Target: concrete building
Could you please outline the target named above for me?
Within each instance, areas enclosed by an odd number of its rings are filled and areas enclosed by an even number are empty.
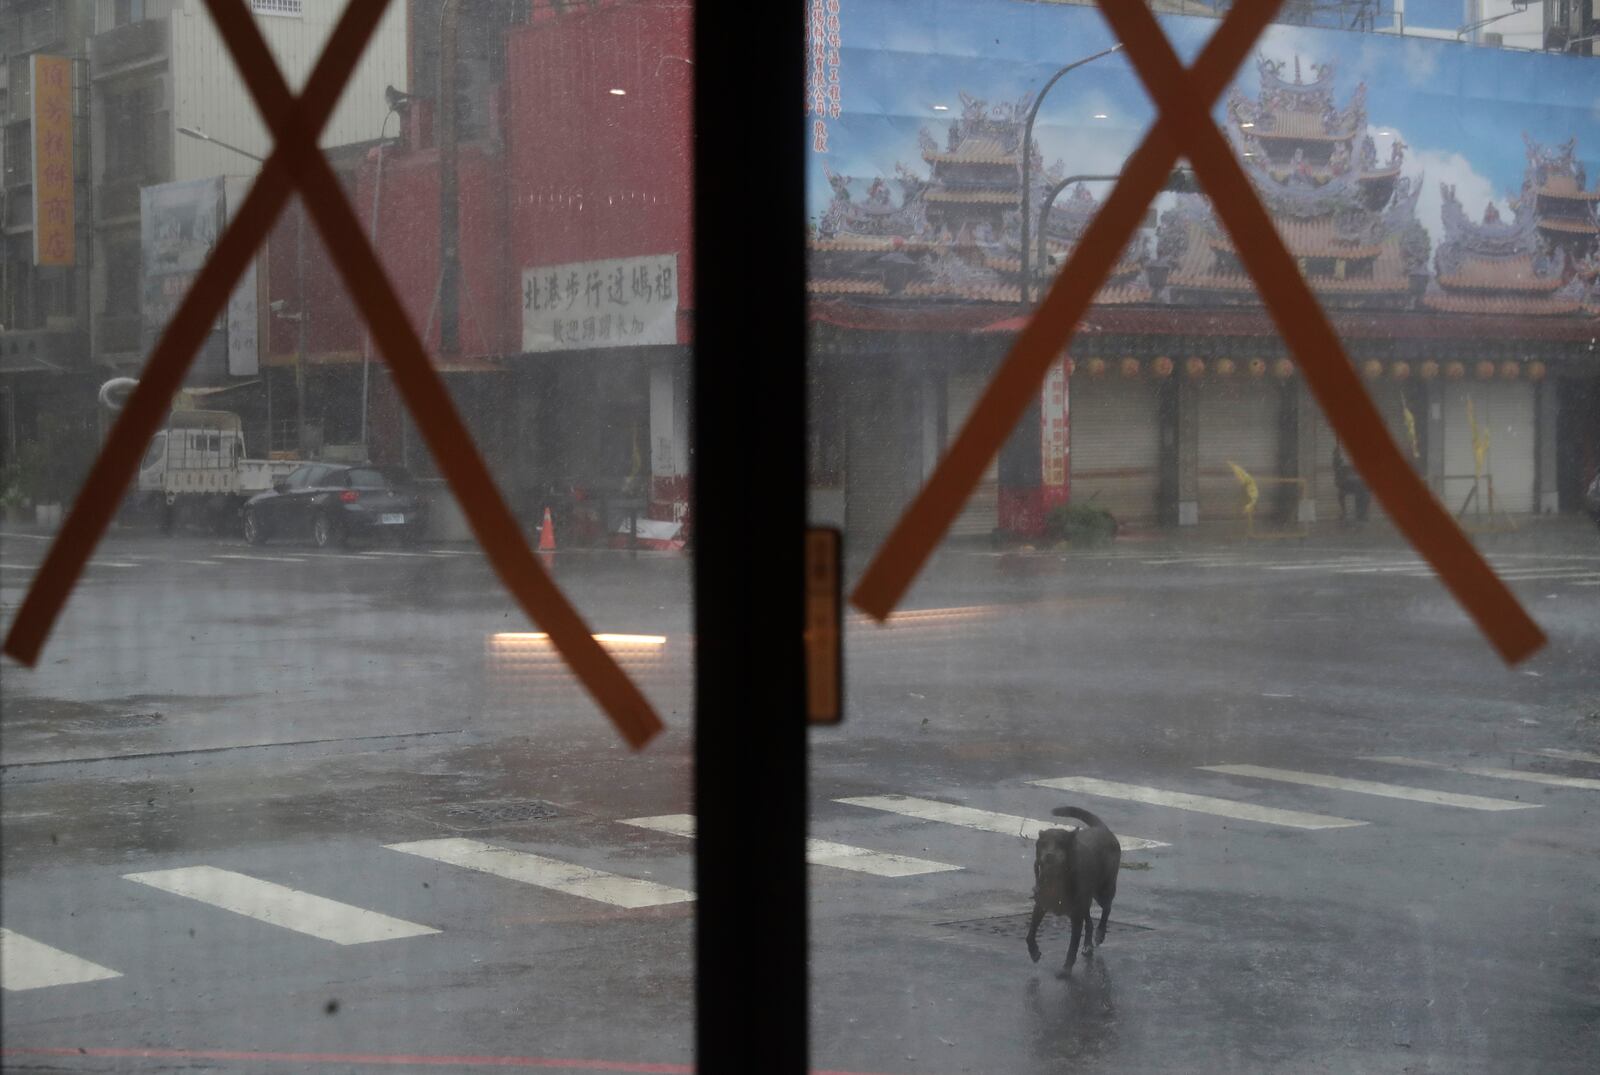
[[[89,52],[91,170],[94,183],[91,266],[92,350],[96,364],[125,371],[138,367],[145,354],[140,288],[140,190],[157,184],[222,176],[251,177],[270,148],[268,135],[202,0],[98,0]],[[406,83],[406,9],[394,3],[374,35],[320,139],[324,147],[376,140],[388,111],[384,87]],[[249,0],[263,35],[292,89],[299,89],[344,5],[342,0]]]

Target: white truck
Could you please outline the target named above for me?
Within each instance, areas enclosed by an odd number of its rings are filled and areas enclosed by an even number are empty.
[[[139,506],[156,511],[165,532],[181,521],[204,522],[219,531],[238,525],[239,509],[248,498],[270,489],[302,461],[246,458],[241,418],[229,412],[205,410],[173,410],[164,429],[155,434],[139,465],[136,498]]]

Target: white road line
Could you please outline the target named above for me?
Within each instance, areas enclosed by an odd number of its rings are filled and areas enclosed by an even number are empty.
[[[625,877],[530,853],[501,848],[474,840],[459,838],[443,838],[387,845],[389,849],[568,894],[626,908],[639,908],[692,901],[694,893],[649,881]]]
[[[1342,558],[1335,560],[1272,565],[1266,569],[1276,571],[1293,571],[1324,570],[1371,565],[1372,561],[1361,558]]]
[[[216,559],[251,561],[293,563],[305,563],[304,557],[268,556],[245,554],[214,554]]]
[[[1417,560],[1401,563],[1384,565],[1353,567],[1335,569],[1337,574],[1370,574],[1409,573],[1428,566],[1425,561]]]
[[[1304,829],[1330,829],[1360,826],[1368,822],[1303,812],[1260,806],[1250,803],[1083,777],[1066,777],[1028,782],[1044,787],[1244,820]]]
[[[350,945],[440,933],[437,929],[416,924],[228,870],[206,865],[123,875],[126,879],[251,918],[342,945]]]
[[[1140,561],[1144,565],[1156,566],[1165,565],[1208,566],[1221,566],[1236,563],[1238,558],[1233,555],[1210,557],[1183,557],[1148,559]]]
[[[885,877],[900,877],[958,870],[962,867],[919,858],[875,851],[871,849],[817,839],[807,839],[807,863]],[[625,824],[678,836],[693,837],[695,832],[695,817],[687,813],[621,820]]]
[[[89,561],[89,566],[120,568],[124,569],[141,567],[141,565],[137,563],[125,561],[117,561],[93,559]]]
[[[433,554],[425,552],[402,551],[391,550],[371,550],[359,555],[376,557],[430,558]]]
[[[118,978],[120,973],[30,938],[0,926],[0,988],[7,992],[14,992],[54,986]]]
[[[0,569],[7,570],[35,570],[37,565],[28,565],[0,563]]]
[[[41,535],[13,532],[6,532],[0,531],[0,538],[17,539],[41,541],[49,541],[53,540],[53,535]]]
[[[928,821],[945,823],[978,830],[1033,839],[1044,829],[1078,827],[1078,823],[1066,818],[1044,821],[969,807],[935,800],[895,795],[841,798],[834,801]],[[1118,838],[1124,850],[1139,850],[1171,846],[1163,842],[1118,834]]]
[[[1508,569],[1496,567],[1496,572],[1499,577],[1506,580],[1523,581],[1592,578],[1600,578],[1600,573],[1591,569],[1577,568],[1514,568]],[[1431,577],[1436,573],[1430,570],[1411,573],[1418,577]]]
[[[1495,767],[1455,765],[1427,760],[1394,756],[1365,756],[1361,760],[1421,768],[1434,769],[1492,778],[1513,780],[1559,787],[1600,790],[1600,779],[1571,777]]]
[[[1324,774],[1294,771],[1245,764],[1235,765],[1201,766],[1201,770],[1231,775],[1257,778],[1376,796],[1486,811],[1500,811],[1539,808],[1538,804],[1471,795],[1450,793],[1370,781],[1343,778]]]
[[[216,560],[204,559],[182,559],[177,562],[200,566],[221,566]]]
[[[1551,748],[1545,748],[1535,751],[1535,753],[1550,757],[1573,761],[1600,764],[1600,754],[1580,751],[1575,751]]]

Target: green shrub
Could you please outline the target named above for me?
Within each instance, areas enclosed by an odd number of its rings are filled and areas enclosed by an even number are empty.
[[[1045,526],[1046,537],[1053,541],[1065,541],[1073,547],[1096,547],[1108,544],[1113,540],[1117,529],[1117,524],[1113,516],[1106,510],[1087,504],[1073,504],[1055,507],[1047,514]]]

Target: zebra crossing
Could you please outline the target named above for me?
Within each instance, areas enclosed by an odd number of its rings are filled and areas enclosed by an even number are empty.
[[[1045,828],[1075,826],[1075,821],[1049,817],[1034,788],[1067,794],[1085,806],[1101,799],[1138,808],[1138,829],[1150,823],[1156,835],[1130,835],[1117,826],[1124,852],[1158,854],[1211,838],[1205,829],[1180,820],[1186,814],[1245,824],[1224,826],[1235,845],[1241,833],[1299,832],[1307,839],[1330,839],[1335,831],[1404,823],[1411,810],[1463,810],[1512,815],[1554,804],[1479,793],[1534,784],[1554,798],[1600,791],[1600,779],[1479,764],[1474,760],[1392,755],[1328,758],[1315,769],[1287,769],[1242,762],[1198,766],[1169,774],[1158,786],[1077,774],[1013,781],[971,790],[978,801],[1019,805],[1025,812],[1011,813],[933,796],[894,793],[840,796],[829,800],[825,823],[880,835],[866,844],[915,838],[931,845],[953,830],[1032,840]],[[465,885],[503,886],[486,897],[501,902],[512,891],[547,894],[550,900],[575,900],[625,913],[692,903],[695,892],[651,879],[638,856],[659,849],[658,836],[669,837],[680,860],[687,850],[676,843],[695,834],[695,818],[690,813],[614,818],[611,838],[585,843],[580,858],[613,855],[616,867],[604,869],[544,853],[457,836],[373,844],[338,864],[358,877],[408,875],[397,860],[374,872],[363,855],[404,855],[438,895],[429,914],[394,915],[392,879],[358,904],[264,877],[202,861],[114,875],[168,912],[208,916],[207,932],[240,920],[307,939],[339,946],[416,944],[450,934],[448,900]],[[140,971],[96,954],[59,946],[61,923],[8,921],[0,930],[0,989],[9,994],[136,979]],[[871,847],[812,838],[805,849],[818,886],[849,873],[866,885],[940,884],[941,877],[983,870],[982,865],[917,857]],[[1273,789],[1286,786],[1309,790],[1339,812],[1324,814],[1273,804]],[[1572,766],[1600,765],[1600,754],[1538,747],[1518,753]],[[1396,802],[1401,813],[1363,817],[1362,805],[1375,798]],[[1373,769],[1415,772],[1415,784],[1372,779]],[[1472,794],[1455,789],[1463,780],[1475,784]],[[690,873],[677,860],[668,873]]]

